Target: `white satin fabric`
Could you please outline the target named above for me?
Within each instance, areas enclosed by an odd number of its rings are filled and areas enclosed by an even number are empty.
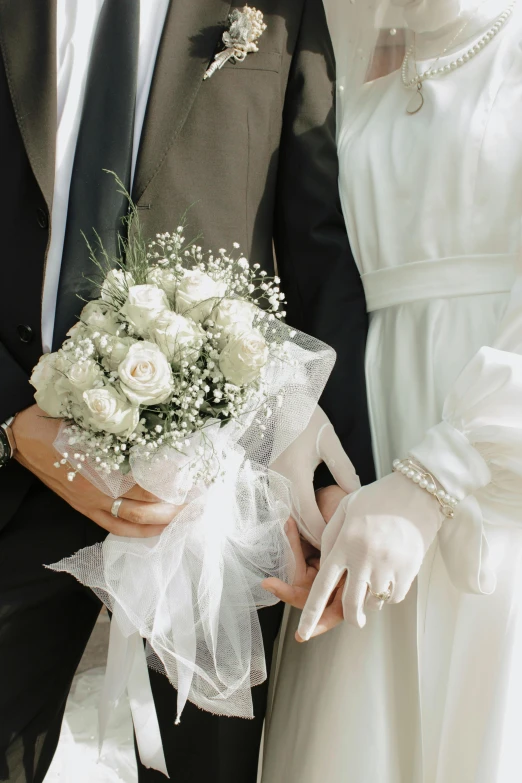
[[[69,695],[62,725],[59,744],[51,765],[45,778],[45,783],[137,783],[137,772],[133,738],[133,729],[128,700],[124,697],[114,710],[101,757],[98,748],[99,739],[98,730],[98,708],[104,681],[104,669],[98,668],[76,675]]]
[[[520,7],[506,29],[478,56],[446,78],[424,82],[425,106],[415,117],[405,114],[409,96],[396,72],[367,85],[356,112],[347,117],[340,136],[341,189],[349,233],[367,291],[371,320],[367,354],[367,378],[376,463],[379,476],[389,473],[393,458],[406,456],[417,445],[434,470],[472,493],[468,502],[478,504],[467,521],[477,522],[487,544],[487,564],[497,581],[493,594],[470,594],[478,585],[456,584],[449,576],[464,577],[466,567],[482,562],[473,549],[478,540],[459,537],[464,527],[453,527],[428,554],[417,582],[404,603],[371,616],[362,632],[346,624],[304,646],[292,641],[299,615],[292,614],[286,635],[265,749],[263,783],[519,783],[522,772],[522,502],[522,350],[521,283],[514,285],[521,246],[522,184],[522,12]],[[453,435],[475,460],[476,468],[454,458],[450,446]],[[438,425],[437,436],[424,441],[426,431]],[[492,481],[480,490],[485,480],[484,461]],[[502,325],[512,289],[511,309]]]

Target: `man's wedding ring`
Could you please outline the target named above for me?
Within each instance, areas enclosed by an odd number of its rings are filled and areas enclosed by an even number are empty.
[[[122,504],[123,500],[122,498],[117,498],[113,503],[111,509],[111,513],[113,517],[118,518],[119,516],[119,511]]]
[[[387,602],[391,599],[392,595],[392,584],[390,584],[387,591],[383,592],[374,592],[368,583],[368,590],[372,597],[376,600],[382,602]]]

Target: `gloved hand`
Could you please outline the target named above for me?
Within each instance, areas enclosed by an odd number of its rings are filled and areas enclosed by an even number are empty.
[[[366,624],[365,609],[381,609],[384,603],[372,594],[391,592],[389,603],[399,603],[405,598],[429,548],[445,518],[436,499],[399,473],[393,473],[343,499],[322,536],[320,569],[302,613],[298,631],[299,636],[306,641],[310,638],[326,607],[331,596],[342,577],[348,574],[342,597],[344,620],[361,628]]]
[[[322,534],[325,528],[325,522],[316,502],[313,480],[315,471],[319,464],[324,461],[338,485],[348,494],[360,488],[360,481],[334,430],[333,426],[322,409],[317,406],[307,427],[299,437],[270,465],[270,469],[282,475],[291,482],[293,499],[292,517],[296,520],[301,534],[311,543],[319,549]]]

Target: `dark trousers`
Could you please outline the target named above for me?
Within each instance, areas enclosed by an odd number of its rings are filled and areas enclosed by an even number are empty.
[[[35,479],[21,506],[0,533],[0,780],[12,783],[42,783],[56,749],[67,696],[76,670],[102,605],[94,594],[67,575],[51,571],[43,567],[103,539],[107,533],[73,509]],[[188,703],[179,726],[174,726],[177,696],[165,676],[151,672],[151,679],[171,782],[176,783],[256,783],[257,762],[267,695],[267,683],[254,689],[255,720],[214,717]],[[273,643],[280,624],[281,609],[277,607],[260,612],[269,667]],[[138,761],[139,783],[163,783],[167,779],[159,773],[143,768]]]

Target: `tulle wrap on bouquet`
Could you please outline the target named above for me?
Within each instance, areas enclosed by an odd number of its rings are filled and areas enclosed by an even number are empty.
[[[258,610],[278,602],[275,597],[261,588],[260,582],[269,575],[291,582],[295,563],[284,531],[291,507],[289,483],[268,467],[307,426],[333,366],[335,354],[327,345],[274,321],[273,338],[285,343],[284,357],[272,359],[265,372],[269,412],[261,417],[255,409],[241,421],[215,422],[192,437],[185,454],[166,448],[146,458],[136,446],[131,453],[131,472],[125,476],[117,472],[104,476],[87,463],[81,473],[114,499],[124,494],[136,483],[164,501],[185,506],[159,538],[140,539],[109,535],[104,541],[50,566],[54,569],[70,573],[99,596],[113,614],[105,691],[101,713],[101,734],[105,728],[110,707],[128,689],[142,762],[167,774],[145,663],[166,675],[178,692],[178,721],[187,701],[218,715],[253,718],[250,688],[263,682],[267,676]],[[215,480],[207,484],[196,477],[202,459],[213,464]],[[55,445],[62,455],[70,449],[65,426]]]

